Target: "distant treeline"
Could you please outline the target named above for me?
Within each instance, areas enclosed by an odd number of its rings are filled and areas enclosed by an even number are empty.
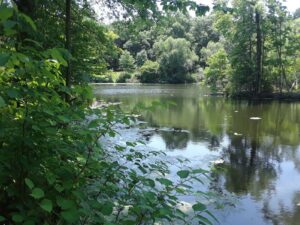
[[[298,90],[298,81],[300,77],[300,29],[299,8],[292,16],[279,0],[250,1],[234,0],[229,8],[228,1],[218,1],[209,15],[198,17],[194,17],[180,13],[168,13],[156,21],[146,22],[141,19],[114,22],[107,28],[115,34],[114,41],[117,47],[114,54],[107,58],[108,67],[112,71],[118,71],[117,75],[112,76],[110,71],[107,76],[96,76],[93,80],[103,82],[127,82],[160,83],[182,83],[202,81],[209,85],[213,91],[224,91],[228,93],[242,93],[247,92],[256,93],[292,91]]]

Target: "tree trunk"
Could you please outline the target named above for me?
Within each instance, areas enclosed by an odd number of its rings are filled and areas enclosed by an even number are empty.
[[[261,22],[261,16],[257,9],[255,13],[256,31],[257,35],[256,36],[256,45],[257,49],[256,54],[256,79],[255,90],[256,94],[259,94],[261,91],[261,86],[262,68],[262,41]]]
[[[66,37],[65,43],[65,47],[71,54],[71,0],[66,0],[66,9],[65,26],[65,39]],[[68,65],[66,69],[66,78],[65,76],[66,82],[66,86],[69,87],[71,86],[71,61],[72,60],[68,59]]]
[[[249,165],[251,169],[255,164],[255,161],[257,153],[257,145],[256,140],[251,140],[251,145],[250,156]]]

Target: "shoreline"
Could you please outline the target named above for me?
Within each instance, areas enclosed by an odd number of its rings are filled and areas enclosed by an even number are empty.
[[[276,93],[262,93],[258,95],[256,95],[249,93],[236,94],[232,96],[228,97],[236,100],[245,100],[264,101],[272,100],[287,101],[300,101],[300,93],[280,93],[274,92]]]
[[[283,101],[300,101],[300,92],[295,92],[287,93],[289,92],[281,93],[276,92],[272,93],[263,93],[256,95],[252,93],[241,93],[230,95],[226,93],[219,91],[221,92],[211,92],[206,94],[209,96],[224,97],[229,99],[238,100],[243,100],[264,101],[276,100]],[[171,84],[163,83],[165,84],[157,83],[89,83],[89,85],[95,85],[93,86],[102,85],[123,86],[147,86],[156,85],[158,86],[171,85],[177,86],[182,85],[180,86],[189,85],[199,85],[199,87],[201,87],[201,83],[189,83]]]

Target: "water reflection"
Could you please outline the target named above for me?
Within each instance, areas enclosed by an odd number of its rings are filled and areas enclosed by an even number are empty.
[[[276,161],[268,152],[263,150],[262,146],[260,144],[259,139],[251,139],[247,137],[232,137],[230,145],[226,148],[223,149],[223,156],[226,160],[225,159],[225,164],[226,172],[222,174],[218,174],[225,176],[225,185],[226,190],[240,194],[245,194],[250,193],[255,199],[259,200],[264,190],[273,190],[272,180],[276,179],[277,175],[276,166],[277,165]]]
[[[189,135],[187,132],[183,132],[179,131],[180,132],[172,131],[162,131],[160,132],[159,132],[161,137],[162,137],[165,142],[166,148],[168,150],[180,149],[184,149],[187,147],[189,139]]]
[[[185,86],[181,85],[171,86],[157,85],[153,86],[103,86],[95,88],[95,93],[109,101],[120,101],[124,103],[120,106],[126,110],[133,110],[139,103],[150,106],[153,101],[164,103],[171,101],[177,105],[170,105],[151,111],[142,112],[143,119],[148,122],[148,126],[158,128],[155,133],[149,136],[150,143],[172,152],[179,151],[184,155],[192,157],[204,151],[217,151],[224,160],[224,172],[215,175],[213,186],[240,196],[245,212],[232,212],[222,219],[222,224],[231,225],[244,223],[244,225],[251,224],[273,224],[296,225],[300,224],[300,117],[300,103],[276,102],[260,102],[232,101],[217,97],[208,97],[197,85]],[[251,117],[258,117],[262,120],[250,120]],[[252,215],[251,220],[246,220]]]

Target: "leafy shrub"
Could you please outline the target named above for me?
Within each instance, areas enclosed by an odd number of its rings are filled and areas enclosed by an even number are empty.
[[[138,79],[143,83],[156,83],[160,82],[159,69],[159,64],[156,62],[154,62],[149,60],[144,63],[144,64],[140,69],[139,76],[138,74]]]
[[[190,42],[183,38],[179,38],[175,39],[170,37],[165,40],[161,40],[155,43],[154,47],[159,60],[160,70],[163,76],[162,81],[169,83],[182,83],[186,82],[189,78],[189,73],[194,69],[195,63],[198,59],[197,55],[191,50],[191,46]]]
[[[27,46],[28,42],[19,42],[17,50],[13,47],[19,38],[19,31],[23,35],[27,32],[34,34],[36,29],[31,19],[25,15],[12,8],[0,7],[1,20],[0,25],[0,30],[7,30],[4,37],[7,41],[4,46],[3,42],[0,43],[0,142],[1,149],[0,154],[0,222],[7,224],[70,224],[79,220],[79,192],[86,183],[85,161],[89,151],[96,151],[97,134],[86,126],[81,125],[91,111],[85,108],[89,105],[92,97],[90,88],[83,86],[66,87],[65,82],[60,70],[62,65],[67,66],[66,50],[57,48],[42,50],[37,46]],[[65,101],[67,95],[72,100],[72,104]],[[6,27],[8,20],[12,26]]]
[[[229,62],[227,56],[227,54],[224,49],[221,49],[212,55],[208,58],[208,63],[209,67],[205,68],[204,72],[206,81],[206,83],[210,85],[212,90],[212,91],[216,91],[219,89],[224,89],[226,85],[228,82],[227,78],[231,72],[231,70]]]
[[[126,83],[128,79],[132,78],[131,77],[131,74],[133,73],[127,72],[122,72],[118,78],[117,78],[116,82],[119,83]]]
[[[178,194],[187,195],[192,193],[192,188],[186,188],[194,182],[199,181],[199,175],[207,175],[207,171],[187,169],[181,169],[177,172],[178,178],[177,182],[166,179],[170,172],[167,165],[160,157],[161,152],[139,152],[136,142],[127,142],[123,145],[111,144],[104,147],[99,141],[99,137],[113,137],[118,134],[114,129],[115,124],[130,124],[129,118],[117,109],[110,106],[95,109],[90,107],[92,96],[89,86],[77,86],[67,87],[61,72],[61,65],[67,66],[66,50],[56,48],[45,50],[25,45],[27,42],[20,42],[17,49],[13,47],[19,38],[19,32],[29,32],[34,33],[35,27],[31,19],[11,8],[0,8],[0,29],[7,28],[5,46],[0,42],[0,184],[0,223],[32,225],[45,224],[53,225],[60,224],[116,224],[125,225],[163,223],[172,223],[176,220],[186,221],[191,218],[177,207],[180,203]],[[194,218],[200,223],[210,223],[204,215],[210,215],[205,205],[199,202],[191,206],[195,213]],[[158,156],[156,163],[147,162],[146,159],[153,156]],[[11,23],[4,23],[9,19]]]
[[[123,51],[122,55],[121,55],[119,60],[120,68],[125,71],[130,71],[134,70],[135,66],[135,61],[133,57],[130,53],[131,52],[125,51]]]
[[[147,53],[146,50],[141,50],[143,51],[138,52],[136,56],[136,63],[138,67],[142,66],[148,59]]]
[[[112,77],[108,74],[104,74],[106,75],[96,75],[91,78],[91,81],[97,83],[113,83]]]

